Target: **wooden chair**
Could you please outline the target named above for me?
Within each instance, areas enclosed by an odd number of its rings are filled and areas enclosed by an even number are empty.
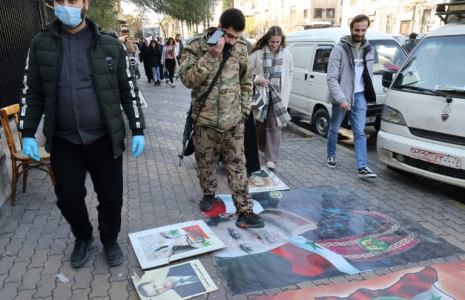
[[[55,180],[53,172],[47,161],[50,161],[50,155],[46,152],[44,147],[39,147],[39,155],[41,159],[39,162],[25,155],[22,150],[22,145],[21,134],[19,130],[18,131],[20,146],[21,151],[17,149],[13,133],[11,130],[9,119],[12,115],[14,117],[17,128],[18,128],[18,113],[20,108],[19,104],[16,104],[0,109],[0,119],[3,126],[8,146],[11,154],[12,168],[12,189],[11,202],[14,207],[16,204],[16,186],[21,175],[23,175],[23,194],[26,190],[28,171],[35,168],[45,172],[49,175],[52,181],[53,185],[55,185]],[[19,171],[21,167],[23,170]]]

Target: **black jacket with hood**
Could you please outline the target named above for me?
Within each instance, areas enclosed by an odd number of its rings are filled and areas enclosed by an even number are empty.
[[[107,132],[111,139],[114,156],[119,157],[125,150],[124,140],[126,133],[123,119],[120,108],[120,103],[129,121],[129,126],[134,135],[142,135],[145,127],[145,122],[141,107],[141,102],[138,95],[139,91],[133,74],[129,68],[129,62],[126,49],[119,39],[114,35],[102,31],[96,23],[86,17],[86,22],[93,32],[94,38],[92,45],[88,50],[88,55],[96,88],[103,114],[102,118],[105,124]],[[60,31],[63,27],[61,22],[57,19],[47,25],[45,29],[33,38],[27,59],[21,93],[19,127],[24,137],[34,137],[43,113],[45,112],[44,127],[43,131],[47,140],[45,148],[48,153],[52,150],[56,118],[57,84],[60,67],[59,67],[62,45],[60,38]]]

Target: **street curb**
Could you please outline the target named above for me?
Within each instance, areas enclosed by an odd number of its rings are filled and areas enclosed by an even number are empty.
[[[301,127],[290,121],[288,121],[288,126],[289,130],[301,136],[301,137],[308,138],[315,136],[316,134]]]

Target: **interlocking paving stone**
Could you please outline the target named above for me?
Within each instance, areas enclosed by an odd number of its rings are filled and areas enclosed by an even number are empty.
[[[35,298],[39,298],[48,297],[52,295],[52,292],[55,288],[57,279],[56,274],[52,274],[48,275],[41,275],[41,278],[37,284],[37,291],[34,295]]]
[[[110,287],[110,283],[108,282],[109,276],[109,274],[99,274],[95,275],[92,282],[91,283],[91,288],[92,290],[89,296],[90,298],[97,297],[103,297],[107,295]]]
[[[13,267],[9,270],[9,274],[5,282],[21,282],[23,278],[27,271],[27,266],[30,262],[16,262],[15,260]]]
[[[122,227],[119,241],[124,249],[125,261],[120,267],[108,268],[101,244],[91,251],[90,259],[83,268],[75,269],[70,266],[69,258],[74,246],[74,238],[66,221],[61,215],[55,203],[56,199],[50,180],[40,172],[31,172],[26,193],[18,193],[18,205],[13,207],[8,203],[1,208],[0,231],[0,299],[29,299],[31,294],[44,299],[139,299],[130,278],[134,271],[141,273],[140,267],[127,237],[129,233],[180,222],[202,218],[202,214],[197,210],[197,202],[202,197],[196,173],[194,156],[186,157],[183,166],[178,166],[182,131],[190,97],[189,92],[180,82],[175,89],[167,86],[154,87],[141,80],[140,87],[149,107],[144,109],[147,123],[146,138],[146,149],[136,160],[129,149],[123,155],[124,201]],[[360,192],[360,197],[367,199],[376,199],[415,221],[456,246],[465,249],[465,211],[449,203],[447,197],[435,191],[433,187],[424,186],[408,178],[401,179],[384,172],[369,161],[370,166],[380,177],[373,181],[361,180],[356,177],[355,156],[349,151],[338,151],[338,168],[330,171],[323,162],[326,156],[326,140],[316,137],[311,139],[282,140],[280,158],[275,173],[291,187],[306,187],[330,184],[353,184]],[[275,289],[242,295],[233,295],[224,287],[211,254],[198,256],[219,287],[219,291],[196,299],[221,299],[238,300],[279,291]],[[322,281],[303,283],[288,287],[282,287],[278,290],[312,287],[316,285],[329,284],[333,281],[355,281],[390,273],[395,269],[385,269]],[[98,236],[96,207],[99,203],[88,176],[85,184],[88,191],[86,199],[96,236]],[[229,193],[224,165],[217,168],[219,193]],[[94,278],[106,278],[110,287],[105,295],[93,290],[101,287]],[[432,265],[433,261],[424,261],[417,264],[409,264],[398,268]],[[60,272],[70,279],[69,283],[62,283],[55,277]],[[22,278],[22,283],[7,282],[20,278],[25,266],[27,271]],[[448,258],[444,261],[465,260],[465,255]],[[131,138],[130,133],[125,142],[130,145]],[[283,137],[287,134],[284,128]]]

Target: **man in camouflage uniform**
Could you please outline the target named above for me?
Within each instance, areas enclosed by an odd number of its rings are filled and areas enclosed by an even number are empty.
[[[216,166],[221,154],[227,171],[228,182],[238,217],[236,224],[241,227],[259,228],[264,227],[264,223],[259,216],[253,213],[253,202],[248,190],[248,186],[244,148],[244,139],[245,121],[251,112],[251,98],[253,86],[251,68],[247,52],[246,43],[239,39],[245,27],[245,17],[239,9],[228,9],[221,15],[218,29],[225,31],[224,35],[215,46],[206,45],[211,31],[197,36],[188,41],[181,57],[181,64],[179,75],[185,86],[192,89],[193,116],[194,120],[198,117],[195,127],[194,145],[198,176],[204,196],[199,205],[201,210],[207,211],[211,209],[217,187]],[[218,70],[223,57],[223,51],[231,49],[230,57],[225,64],[220,76],[208,97],[199,115],[200,104],[196,101],[200,95],[207,90]]]

